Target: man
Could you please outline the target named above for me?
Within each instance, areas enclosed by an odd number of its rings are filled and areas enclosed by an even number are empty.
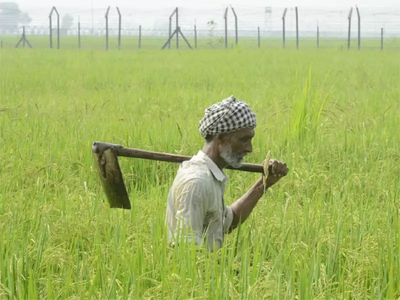
[[[252,152],[252,140],[255,134],[254,129],[257,125],[255,114],[244,101],[238,101],[232,96],[205,109],[205,115],[199,124],[199,130],[205,141],[204,147],[188,161],[183,162],[178,170],[177,175],[169,192],[166,215],[166,222],[169,242],[176,244],[182,240],[192,242],[198,245],[206,245],[211,251],[222,246],[225,234],[230,232],[246,220],[264,193],[264,187],[262,177],[239,199],[229,207],[224,202],[223,196],[228,179],[223,169],[229,165],[235,168],[240,167],[243,159],[247,154]],[[288,169],[285,163],[271,159],[269,163],[271,171],[267,179],[266,188],[271,186],[288,173]]]

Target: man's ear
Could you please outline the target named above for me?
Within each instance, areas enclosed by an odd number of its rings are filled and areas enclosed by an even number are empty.
[[[230,140],[230,135],[225,133],[218,133],[216,136],[217,140],[221,143],[222,143],[226,142]]]

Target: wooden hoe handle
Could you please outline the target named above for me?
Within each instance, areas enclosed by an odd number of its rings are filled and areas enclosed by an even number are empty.
[[[112,148],[117,156],[136,158],[168,162],[177,163],[181,163],[192,158],[189,156],[179,155],[167,153],[156,152],[137,149],[131,148],[126,148],[120,145],[101,142],[94,142],[92,148],[93,153],[101,153],[111,148]],[[227,169],[250,172],[261,173],[263,174],[264,170],[262,164],[243,163],[240,168],[234,168],[230,166],[226,167]]]

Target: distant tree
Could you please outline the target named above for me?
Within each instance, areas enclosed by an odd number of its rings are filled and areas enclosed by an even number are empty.
[[[217,25],[217,23],[213,20],[211,20],[207,22],[207,24],[209,28],[209,39],[207,44],[211,47],[215,47],[216,44],[221,43],[221,38],[214,38],[215,32],[214,32]]]
[[[21,12],[19,8],[18,4],[10,2],[4,2],[0,3],[0,27],[1,29],[10,30],[14,30],[18,28],[18,22]]]
[[[72,27],[74,19],[70,14],[65,14],[67,15],[64,15],[62,19],[62,23],[61,27],[64,29],[70,29]]]
[[[24,25],[28,25],[32,20],[31,19],[27,13],[22,13],[17,3],[11,2],[0,2],[0,29],[13,31],[18,30],[18,28],[20,24]]]
[[[19,17],[19,23],[20,23],[25,26],[27,26],[32,20],[28,14],[26,13],[21,13]]]
[[[211,20],[207,22],[207,24],[209,28],[209,36],[212,37],[214,36],[214,30],[217,24],[214,20]]]

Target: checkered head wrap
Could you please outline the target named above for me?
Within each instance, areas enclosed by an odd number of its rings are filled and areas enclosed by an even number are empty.
[[[207,135],[214,135],[220,133],[227,133],[239,130],[243,128],[255,128],[257,125],[255,115],[246,102],[236,100],[233,95],[228,98],[221,101],[205,109],[205,116],[199,121],[199,131],[204,139]]]

